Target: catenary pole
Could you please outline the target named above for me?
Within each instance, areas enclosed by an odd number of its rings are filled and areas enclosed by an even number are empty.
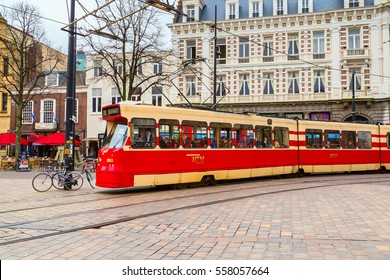
[[[75,91],[75,49],[76,41],[75,26],[74,22],[75,18],[75,0],[70,0],[70,20],[68,35],[68,44],[67,77],[66,100],[66,107],[65,130],[65,165],[69,167],[69,170],[74,170],[74,127],[73,123]],[[66,186],[66,187],[70,188],[70,185]]]

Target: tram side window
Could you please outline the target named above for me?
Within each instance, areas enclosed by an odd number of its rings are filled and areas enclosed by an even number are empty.
[[[142,118],[133,118],[131,121],[131,134],[132,148],[140,148],[144,149],[149,148],[155,148],[156,130],[155,132],[156,123],[154,119]]]
[[[184,120],[182,123],[182,144],[183,148],[207,148],[207,122],[189,121]]]
[[[164,149],[171,148],[171,149],[178,148],[180,143],[179,122],[178,120],[166,119],[161,119],[159,122],[159,131],[160,143],[159,141],[160,148]]]
[[[387,141],[387,148],[390,149],[390,133],[387,133],[386,137]]]
[[[336,130],[325,130],[324,133],[324,138],[325,148],[328,149],[336,149],[340,148],[340,131]]]
[[[233,139],[233,143],[236,148],[253,148],[253,126],[251,125],[239,124],[235,124],[234,126]]]
[[[274,130],[274,147],[277,148],[288,148],[289,146],[289,132],[288,128],[284,127],[275,127]]]
[[[345,149],[355,149],[356,147],[356,132],[354,131],[342,131],[342,148]]]
[[[371,132],[367,131],[358,131],[358,145],[359,149],[371,149],[372,147],[372,139]]]
[[[255,132],[256,146],[259,148],[270,148],[272,147],[271,142],[272,144],[272,128],[269,126],[256,126],[255,128]]]
[[[232,135],[231,130],[231,124],[225,123],[210,123],[210,136],[211,140],[210,145],[211,148],[231,148],[232,143],[231,142]]]
[[[312,129],[306,129],[305,133],[306,137],[306,148],[322,148],[322,130]]]

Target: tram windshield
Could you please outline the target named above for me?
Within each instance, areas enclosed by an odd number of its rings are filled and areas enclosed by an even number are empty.
[[[116,123],[111,127],[111,128],[107,136],[105,143],[104,148],[121,148],[124,146],[127,136],[127,131],[128,127],[126,124]]]

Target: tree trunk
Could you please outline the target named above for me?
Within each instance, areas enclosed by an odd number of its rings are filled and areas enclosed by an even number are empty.
[[[17,169],[18,169],[18,160],[21,149],[21,142],[20,140],[22,131],[21,130],[22,124],[22,120],[23,100],[23,95],[19,95],[18,102],[18,104],[16,104],[16,123],[15,132],[16,136],[15,145],[15,157]]]

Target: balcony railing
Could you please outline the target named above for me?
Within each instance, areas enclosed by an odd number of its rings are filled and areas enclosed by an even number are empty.
[[[347,51],[347,55],[350,56],[361,55],[365,55],[365,49],[348,49]]]
[[[272,56],[263,56],[263,62],[273,62],[274,61],[274,57]]]
[[[347,49],[343,51],[343,57],[346,58],[352,59],[356,58],[358,59],[368,57],[370,54],[370,50],[365,48],[361,48],[357,49]]]
[[[288,60],[291,61],[295,60],[299,60],[299,55],[288,55]]]
[[[325,59],[325,53],[314,53],[313,55],[313,59]]]

